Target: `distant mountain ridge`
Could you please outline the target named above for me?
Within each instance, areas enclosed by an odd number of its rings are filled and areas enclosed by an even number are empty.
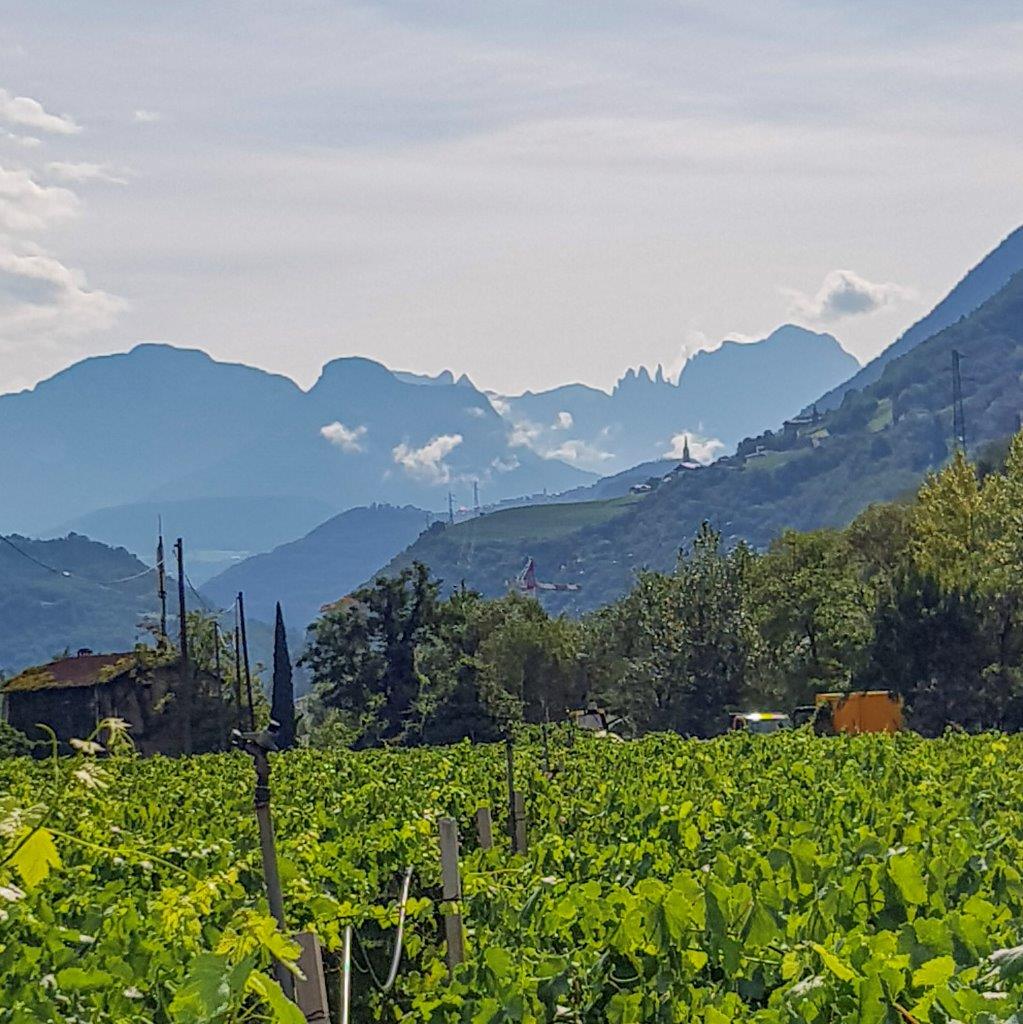
[[[627,371],[610,394],[578,383],[517,396],[493,396],[495,405],[526,444],[545,454],[573,454],[575,463],[607,476],[640,463],[671,457],[686,435],[705,459],[732,450],[739,441],[799,412],[805,404],[857,371],[859,364],[833,337],[787,323],[756,343],[727,340],[714,350],[698,352],[684,364],[677,384],[666,379],[660,366],[653,375],[644,367]]]
[[[82,529],[148,557],[156,517],[164,506],[186,525],[204,511],[195,546],[211,573],[251,551],[263,550],[311,528],[309,509],[318,508],[321,522],[329,513],[374,502],[443,510],[450,489],[459,504],[468,504],[477,480],[485,503],[572,490],[639,463],[670,457],[685,433],[705,458],[718,449],[705,438],[718,438],[726,445],[799,408],[806,398],[847,375],[857,364],[832,337],[787,325],[756,344],[729,343],[690,359],[677,385],[645,371],[627,371],[611,394],[578,384],[509,399],[484,394],[465,376],[446,371],[434,376],[394,371],[371,359],[350,356],[329,361],[307,392],[287,378],[243,365],[220,362],[201,351],[145,342],[126,353],[85,359],[26,391],[0,397],[0,477],[6,488],[0,507],[0,528],[33,535]],[[282,524],[296,524],[293,533],[255,528],[252,519],[269,514]]]
[[[332,515],[334,508],[326,501],[283,496],[255,497],[232,496],[183,500],[149,501],[98,509],[39,532],[44,537],[62,537],[73,532],[113,546],[123,546],[147,564],[154,564],[157,532],[160,523],[168,543],[179,536],[187,539],[186,549],[189,577],[197,584],[253,554],[267,550],[303,534]]]
[[[511,445],[506,424],[472,384],[436,382],[428,387],[402,381],[379,363],[357,357],[328,362],[315,385],[306,393],[289,379],[244,366],[219,362],[199,351],[145,343],[123,354],[85,359],[28,391],[0,396],[0,478],[3,482],[0,528],[32,534],[99,509],[150,502],[227,498],[292,499],[297,509],[317,501],[335,511],[375,500],[443,508],[449,486],[469,490],[477,479],[490,500],[576,486],[595,478],[586,471]],[[238,505],[232,517],[245,518],[244,505]]]

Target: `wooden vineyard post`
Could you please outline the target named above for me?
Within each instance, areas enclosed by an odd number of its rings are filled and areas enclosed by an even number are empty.
[[[508,794],[508,832],[513,852],[515,852],[516,837],[515,832],[515,800],[513,739],[510,730],[505,736],[506,767]]]
[[[329,1024],[329,1012],[321,951],[318,937],[313,932],[302,932],[295,935],[295,939],[299,944],[301,950],[298,962],[299,968],[304,978],[295,978],[295,995],[296,1001],[308,1024]]]
[[[544,704],[544,717],[541,723],[541,731],[544,762],[544,770],[545,776],[549,779],[552,777],[548,734],[549,714],[547,703],[545,699]]]
[[[514,852],[523,855],[527,853],[527,843],[526,818],[523,793],[516,791],[513,796],[514,834]]]
[[[487,806],[483,806],[478,809],[475,816],[476,826],[479,844],[481,849],[487,850],[491,849],[493,845],[492,822],[491,809]]]
[[[461,894],[457,822],[451,818],[442,818],[439,822],[439,826],[442,880],[442,900],[446,903],[460,904]],[[464,940],[461,915],[460,911],[444,914],[448,971],[452,975],[456,967],[464,961]]]

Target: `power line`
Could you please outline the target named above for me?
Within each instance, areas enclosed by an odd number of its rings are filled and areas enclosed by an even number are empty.
[[[157,570],[158,566],[148,567],[138,573],[115,579],[103,581],[80,575],[65,569],[60,569],[37,558],[20,547],[4,535],[0,535],[0,540],[26,559],[41,568],[55,575],[65,578],[76,579],[86,583],[105,588],[114,585],[133,581],[141,578]]]
[[[209,605],[206,600],[192,583],[186,572],[185,575],[185,580],[189,588],[208,614],[219,616],[225,614],[231,609],[227,607],[216,609]]]
[[[13,542],[6,536],[0,535],[0,539],[19,554],[31,562],[47,571],[63,577],[71,577],[72,575],[68,570],[61,570],[47,564],[22,549]]]
[[[143,577],[158,570],[161,565],[156,565],[147,568],[138,573],[117,579],[103,582],[99,585],[110,585],[129,582]],[[98,581],[90,580],[90,582],[100,582]]]

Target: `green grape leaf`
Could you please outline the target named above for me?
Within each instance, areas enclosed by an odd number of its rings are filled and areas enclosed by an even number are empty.
[[[11,859],[12,865],[28,888],[36,886],[48,876],[51,870],[61,867],[61,860],[53,841],[51,832],[47,829],[40,827],[30,834]]]
[[[169,1008],[171,1020],[178,1024],[200,1024],[228,1011],[237,992],[233,991],[231,967],[227,957],[209,953],[199,955],[193,960],[184,983],[175,994]]]
[[[809,944],[821,958],[827,970],[843,981],[851,981],[856,975],[852,968],[839,957],[815,941]]]
[[[87,992],[105,988],[114,984],[115,980],[112,974],[102,970],[88,970],[75,966],[69,966],[58,971],[55,976],[58,987],[64,991]]]
[[[246,989],[258,997],[270,1010],[272,1014],[270,1020],[277,1024],[306,1024],[305,1016],[295,1003],[291,1002],[285,995],[277,981],[260,971],[254,969],[247,977],[245,985]]]
[[[946,982],[955,974],[956,966],[954,959],[950,956],[940,956],[927,961],[913,973],[912,982],[914,987],[930,988],[942,985]]]
[[[923,876],[919,860],[913,853],[906,852],[893,855],[888,862],[888,873],[894,883],[899,890],[907,906],[923,905],[927,900],[927,889]]]
[[[763,903],[757,903],[753,910],[747,935],[747,942],[754,947],[761,947],[767,945],[776,939],[779,934],[779,928],[771,911]]]

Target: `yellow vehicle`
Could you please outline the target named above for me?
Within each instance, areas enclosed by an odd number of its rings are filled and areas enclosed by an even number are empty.
[[[793,724],[789,715],[779,712],[749,712],[731,714],[730,731],[746,731],[753,734],[768,734],[793,728]]]
[[[901,698],[887,690],[868,690],[866,691],[840,692],[816,694],[814,708],[797,709],[796,720],[808,721],[812,719],[816,731],[824,733],[894,733],[903,729],[903,703]],[[800,711],[810,712],[800,716]]]

